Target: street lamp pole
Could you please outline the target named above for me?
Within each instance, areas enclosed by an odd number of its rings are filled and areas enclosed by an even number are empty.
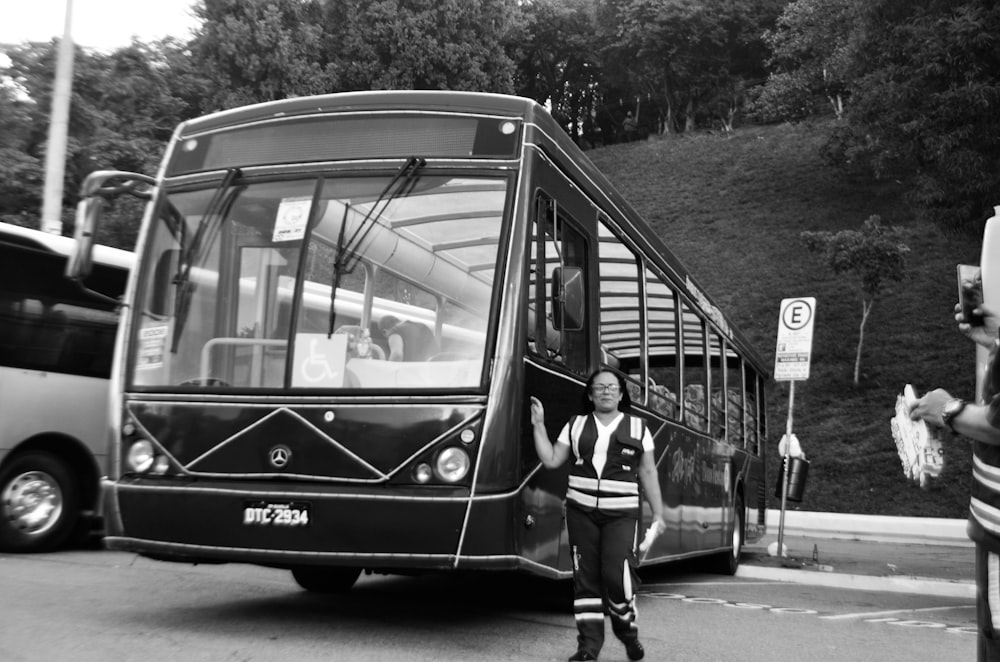
[[[72,85],[74,48],[71,32],[72,14],[72,0],[65,0],[66,9],[63,35],[59,45],[52,99],[46,154],[44,194],[41,221],[41,230],[62,235],[62,205],[67,144],[69,111]]]

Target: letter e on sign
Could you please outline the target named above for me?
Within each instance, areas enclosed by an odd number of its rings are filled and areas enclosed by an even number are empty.
[[[812,297],[802,297],[782,300],[780,310],[775,359],[774,380],[779,381],[799,381],[808,379],[809,375],[813,329],[817,301]]]

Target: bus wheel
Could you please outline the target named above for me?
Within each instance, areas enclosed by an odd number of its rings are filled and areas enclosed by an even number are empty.
[[[50,453],[31,451],[14,457],[0,473],[0,552],[37,552],[50,551],[62,544],[75,529],[80,512],[79,491],[75,476],[60,459]]]
[[[729,575],[735,575],[739,567],[744,535],[744,507],[742,498],[737,497],[734,504],[735,518],[733,529],[731,533],[730,544],[730,549],[719,556],[716,564],[717,572]]]
[[[344,592],[350,590],[360,575],[361,568],[343,567],[301,566],[292,569],[292,574],[296,582],[304,589],[314,592],[332,594]]]

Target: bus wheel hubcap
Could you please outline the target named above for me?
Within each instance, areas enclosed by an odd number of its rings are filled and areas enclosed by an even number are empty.
[[[1,498],[3,520],[19,532],[29,535],[39,535],[44,533],[55,525],[62,513],[62,500],[60,488],[55,480],[48,474],[38,471],[31,471],[19,475],[13,478],[4,489]]]

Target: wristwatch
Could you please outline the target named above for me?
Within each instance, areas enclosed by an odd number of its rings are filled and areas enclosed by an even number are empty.
[[[967,404],[967,402],[961,399],[953,398],[945,403],[941,416],[943,424],[954,432],[953,420],[957,415],[963,411]]]

